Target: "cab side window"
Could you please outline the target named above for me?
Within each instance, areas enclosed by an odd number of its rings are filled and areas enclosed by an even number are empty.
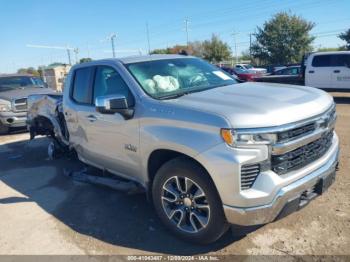
[[[93,102],[98,96],[118,95],[122,95],[126,97],[128,102],[129,107],[134,105],[134,99],[127,85],[116,70],[110,67],[106,66],[98,66],[96,70],[93,90]]]
[[[318,56],[314,56],[312,63],[312,66],[315,67],[330,67],[331,65],[331,56],[329,55],[320,55]]]
[[[91,84],[91,80],[93,69],[92,67],[88,67],[84,68],[76,69],[74,73],[73,88],[71,96],[75,102],[79,103],[80,104],[91,104],[92,92]]]

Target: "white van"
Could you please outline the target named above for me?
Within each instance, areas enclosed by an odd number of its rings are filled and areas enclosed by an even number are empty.
[[[350,51],[337,51],[333,52],[318,52],[312,53],[306,58],[305,63],[305,85],[313,87],[329,89],[350,89]]]

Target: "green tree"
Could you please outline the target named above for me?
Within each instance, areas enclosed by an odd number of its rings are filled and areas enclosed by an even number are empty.
[[[345,47],[320,47],[322,48],[318,48],[317,51],[320,52],[335,51],[341,51],[345,50]]]
[[[170,54],[169,48],[164,48],[166,49],[155,49],[151,51],[151,54]]]
[[[81,58],[79,61],[80,65],[82,63],[90,62],[93,60],[90,58]]]
[[[231,54],[231,50],[228,44],[219,39],[219,37],[214,34],[213,34],[211,39],[209,40],[205,40],[203,43],[203,58],[211,62],[216,63],[226,60],[230,59]]]
[[[342,40],[346,42],[345,48],[348,50],[350,50],[350,29],[348,29],[348,30],[340,34],[338,37]]]
[[[40,76],[40,75],[39,71],[32,67],[28,67],[30,68],[21,68],[17,70],[17,73],[20,74],[28,74],[36,76]]]
[[[66,65],[63,63],[59,62],[55,62],[50,64],[49,63],[48,67],[52,67]]]
[[[240,55],[239,60],[244,61],[250,61],[251,59],[250,53],[249,50],[244,50],[246,51],[242,51],[241,56]]]
[[[150,54],[178,54],[182,52],[182,51],[186,51],[190,55],[200,57],[208,60],[211,62],[219,62],[230,59],[231,53],[230,47],[225,43],[219,39],[215,34],[210,40],[203,41],[198,41],[190,42],[188,47],[185,45],[174,45],[173,47],[169,47],[161,49],[154,49]]]
[[[189,42],[189,53],[194,56],[202,58],[204,57],[204,47],[203,42],[199,41]]]
[[[312,51],[312,47],[311,44],[315,38],[309,34],[314,27],[314,23],[308,21],[297,15],[291,15],[285,12],[275,14],[269,21],[265,22],[262,28],[257,27],[256,40],[252,46],[252,53],[254,57],[265,63],[278,64],[284,64],[300,62],[301,59],[304,53]]]
[[[152,52],[151,50],[151,54],[177,54],[181,52],[183,50],[187,50],[187,46],[183,45],[176,45],[172,47],[168,47],[164,49],[154,49]]]

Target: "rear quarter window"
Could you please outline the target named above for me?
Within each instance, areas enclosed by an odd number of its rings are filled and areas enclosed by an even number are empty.
[[[338,54],[340,55],[335,55],[333,56],[333,60],[332,64],[333,66],[342,67],[349,67],[350,65],[350,53],[349,55],[347,54]]]

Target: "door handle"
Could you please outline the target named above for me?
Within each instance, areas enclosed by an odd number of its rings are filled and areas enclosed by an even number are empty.
[[[88,115],[86,118],[91,122],[93,122],[97,120],[97,117],[93,115]]]
[[[310,73],[310,74],[315,72],[312,70],[311,70],[307,72]]]
[[[336,73],[340,73],[340,70],[335,70],[332,72]]]

